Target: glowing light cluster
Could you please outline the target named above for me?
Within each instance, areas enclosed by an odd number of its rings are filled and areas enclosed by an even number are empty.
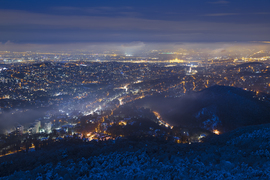
[[[217,135],[221,134],[220,133],[220,131],[219,131],[215,129],[214,131],[213,129],[213,133]]]
[[[174,127],[162,120],[162,119],[159,113],[155,111],[153,111],[154,115],[156,116],[159,121],[160,125],[162,124],[163,125],[166,127],[170,127],[171,129]]]

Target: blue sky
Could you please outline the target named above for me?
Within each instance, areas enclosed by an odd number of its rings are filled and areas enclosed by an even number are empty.
[[[63,1],[57,0],[0,0],[0,42],[3,44],[9,43],[22,44],[57,44],[80,43],[124,43],[138,41],[148,43],[172,43],[187,42],[191,43],[198,42],[235,42],[270,41],[270,1],[268,0],[204,0],[138,0],[134,1],[126,0],[67,0]]]

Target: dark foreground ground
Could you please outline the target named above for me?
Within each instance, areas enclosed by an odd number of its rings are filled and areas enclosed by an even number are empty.
[[[270,179],[270,124],[263,124],[265,125],[250,126],[242,128],[217,136],[213,136],[206,139],[204,143],[188,144],[178,144],[158,138],[149,138],[137,139],[133,138],[125,139],[120,139],[115,141],[82,143],[82,142],[71,141],[56,143],[50,147],[26,154],[20,153],[0,158],[0,179],[66,179],[64,180],[73,179]]]

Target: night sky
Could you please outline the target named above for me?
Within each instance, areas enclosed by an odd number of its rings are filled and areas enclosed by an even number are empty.
[[[187,0],[138,0],[134,1],[124,0],[67,0],[63,1],[57,0],[0,0],[0,41],[2,45],[17,44],[59,44],[82,43],[128,43],[132,42],[157,43],[171,43],[186,42],[190,43],[219,42],[237,42],[270,41],[270,0],[236,0],[232,1],[218,0]]]

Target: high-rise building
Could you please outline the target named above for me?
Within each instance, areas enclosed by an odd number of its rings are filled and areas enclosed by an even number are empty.
[[[22,135],[24,131],[24,126],[20,125],[16,127],[16,134],[18,135]]]
[[[41,121],[37,120],[33,123],[32,132],[32,134],[40,133],[39,132],[41,125]]]
[[[50,122],[46,122],[44,125],[44,129],[47,134],[51,133],[52,131],[52,123]]]

